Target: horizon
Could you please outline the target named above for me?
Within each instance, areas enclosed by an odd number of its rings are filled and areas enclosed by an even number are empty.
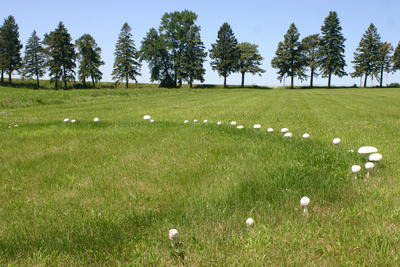
[[[1,23],[9,15],[14,16],[19,27],[20,39],[24,47],[31,34],[35,29],[42,41],[45,33],[55,30],[58,22],[63,21],[72,37],[73,42],[85,33],[91,34],[102,49],[102,58],[106,64],[100,68],[103,73],[103,82],[112,82],[111,75],[114,58],[113,54],[117,38],[123,23],[126,22],[131,26],[136,48],[139,49],[143,38],[151,27],[158,28],[162,15],[167,12],[178,11],[186,9],[193,11],[198,15],[197,23],[201,28],[201,36],[207,51],[211,48],[211,43],[215,42],[219,28],[225,21],[230,24],[239,42],[248,42],[258,44],[260,53],[264,58],[262,67],[268,71],[261,76],[246,74],[246,86],[285,86],[277,80],[276,70],[272,68],[270,63],[275,53],[277,45],[283,38],[291,23],[295,23],[301,35],[301,39],[311,34],[320,33],[320,29],[324,19],[330,11],[337,11],[346,41],[346,73],[353,72],[353,54],[362,36],[370,24],[374,23],[377,28],[383,42],[387,41],[396,47],[400,40],[397,29],[400,25],[396,12],[400,4],[392,0],[385,0],[380,6],[368,5],[373,1],[354,1],[350,2],[342,0],[322,4],[315,0],[308,1],[307,6],[294,0],[290,0],[286,6],[294,7],[288,10],[276,0],[268,4],[258,0],[250,0],[245,7],[240,1],[229,1],[229,5],[219,2],[205,1],[201,3],[190,3],[180,0],[176,0],[168,2],[156,1],[156,4],[147,3],[130,3],[126,1],[116,0],[111,7],[104,1],[97,2],[94,6],[91,1],[81,2],[74,0],[67,3],[56,3],[46,0],[39,3],[3,3],[0,12]],[[204,84],[221,84],[224,80],[210,67],[209,56],[204,65],[206,72]],[[332,81],[332,85],[337,87],[344,86],[360,85],[360,78],[353,78],[349,77],[339,78],[335,76]],[[150,83],[148,66],[144,61],[138,83]],[[394,82],[400,82],[400,73],[385,75],[384,85]],[[240,74],[236,73],[228,76],[228,85],[240,84]],[[315,86],[326,86],[328,79],[319,77],[315,81]],[[310,80],[301,82],[296,79],[295,86],[306,86]],[[368,79],[368,86],[376,86],[379,82]],[[264,10],[269,10],[268,16],[263,15]],[[127,5],[123,10],[119,8],[122,4]],[[96,14],[88,19],[87,14]],[[130,10],[134,10],[138,13],[130,14]],[[211,4],[216,8],[210,9]],[[14,73],[13,77],[20,77]],[[221,9],[226,12],[221,14]],[[276,22],[276,27],[271,27]]]

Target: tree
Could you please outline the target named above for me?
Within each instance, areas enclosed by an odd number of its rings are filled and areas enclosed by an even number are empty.
[[[364,87],[368,86],[367,85],[367,80],[369,76],[373,76],[378,70],[378,63],[380,55],[380,50],[381,42],[380,37],[375,26],[372,23],[364,34],[359,44],[359,46],[356,50],[354,54],[354,58],[353,62],[355,71],[350,75],[353,77],[360,77],[365,74]]]
[[[198,80],[204,83],[205,68],[204,70],[203,64],[207,55],[204,45],[200,37],[200,26],[192,25],[188,31],[186,39],[187,41],[182,52],[181,77],[188,82],[191,89],[194,80]]]
[[[93,89],[96,87],[96,82],[100,81],[102,77],[102,73],[99,68],[100,66],[106,64],[101,59],[101,48],[97,44],[94,38],[89,34],[83,34],[76,42],[76,46],[78,50],[78,59],[80,63],[78,72],[79,78],[84,84],[86,87],[86,78],[91,77]]]
[[[239,70],[239,66],[238,64],[240,56],[240,52],[238,46],[238,42],[234,35],[233,31],[228,23],[224,23],[220,28],[218,32],[218,37],[216,43],[212,44],[212,48],[210,51],[210,58],[212,59],[211,63],[212,69],[217,71],[220,76],[224,77],[224,88],[226,88],[226,84],[227,76]]]
[[[124,23],[121,30],[116,46],[114,54],[115,55],[114,68],[112,73],[113,79],[118,81],[125,80],[127,89],[129,85],[129,78],[137,82],[136,76],[141,76],[140,72],[141,64],[138,59],[139,58],[139,54],[136,49],[133,38],[132,40],[131,27],[126,23]]]
[[[44,51],[44,47],[43,47],[39,37],[37,35],[35,30],[32,34],[28,40],[25,49],[25,54],[23,62],[23,77],[30,78],[36,77],[36,80],[38,89],[40,85],[39,82],[39,78],[44,76],[45,72],[46,64],[46,59]]]
[[[380,87],[383,87],[383,84],[384,72],[391,72],[392,70],[392,58],[393,48],[391,44],[386,42],[385,42],[380,45],[379,50],[379,56],[377,65],[380,73],[380,76],[377,75],[377,78],[380,83]]]
[[[4,74],[5,70],[4,59],[4,41],[2,39],[2,34],[3,26],[0,26],[0,63],[1,79],[1,83],[5,82],[4,81]]]
[[[75,62],[76,58],[76,55],[72,39],[66,28],[62,22],[60,22],[55,30],[45,35],[44,44],[46,45],[45,52],[48,58],[47,64],[49,69],[49,73],[51,80],[55,82],[55,88],[58,89],[58,81],[61,79],[64,85],[64,89],[67,89],[67,82],[74,79],[75,72],[74,70],[76,66]]]
[[[242,76],[241,85],[242,89],[244,86],[245,74],[248,73],[254,74],[252,75],[259,74],[261,77],[261,73],[265,73],[266,71],[258,66],[262,65],[261,61],[263,60],[263,59],[258,50],[258,45],[249,43],[247,42],[243,42],[238,45],[240,53],[239,63],[239,70]]]
[[[141,61],[147,61],[149,69],[151,74],[150,79],[152,82],[157,81],[161,81],[160,86],[165,87],[171,88],[176,86],[174,79],[174,73],[173,64],[164,39],[164,36],[159,34],[155,28],[151,28],[141,43],[140,56]]]
[[[190,30],[195,24],[197,18],[197,14],[189,10],[185,10],[180,12],[178,11],[173,12],[164,14],[161,20],[161,24],[159,29],[160,35],[162,35],[166,43],[166,45],[170,55],[170,59],[173,67],[173,71],[174,87],[182,84],[182,80],[186,78],[184,66],[184,50],[187,45],[189,36],[188,34]]]
[[[322,35],[321,40],[321,46],[320,51],[321,61],[320,68],[322,72],[322,77],[328,77],[328,88],[332,87],[331,86],[331,78],[333,74],[339,77],[347,76],[347,74],[344,69],[346,65],[344,53],[345,49],[344,43],[346,39],[343,36],[341,32],[342,28],[336,12],[330,12],[328,16],[325,19],[324,24],[321,28]]]
[[[293,22],[284,37],[284,41],[279,43],[276,52],[276,56],[273,58],[271,63],[272,67],[278,69],[278,78],[281,82],[286,75],[291,77],[291,88],[294,88],[294,78],[296,77],[303,81],[306,77],[305,70],[306,63],[306,59],[304,55],[302,46],[299,40],[300,35],[294,23]]]
[[[307,66],[310,68],[310,87],[313,88],[314,75],[315,76],[319,76],[316,72],[319,67],[320,63],[320,44],[321,40],[319,34],[314,34],[304,38],[302,41],[302,46],[303,48]]]
[[[13,16],[9,16],[9,17],[5,19],[0,32],[1,53],[0,57],[2,69],[2,77],[4,70],[9,76],[9,83],[12,84],[12,74],[15,70],[19,70],[22,64],[22,60],[20,50],[22,49],[22,45],[19,39],[19,29]]]
[[[392,67],[392,71],[397,72],[395,71],[400,70],[400,42],[399,42],[394,52],[392,59],[393,66]]]

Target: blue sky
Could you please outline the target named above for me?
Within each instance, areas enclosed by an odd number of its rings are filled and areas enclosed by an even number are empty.
[[[86,33],[90,33],[96,40],[102,49],[102,57],[107,64],[101,68],[104,74],[103,80],[111,81],[114,48],[117,37],[123,23],[128,22],[132,29],[137,48],[150,27],[159,27],[160,17],[166,12],[187,9],[194,11],[198,14],[197,24],[201,26],[203,40],[208,50],[216,38],[218,29],[224,22],[228,22],[232,27],[239,42],[251,42],[259,45],[260,52],[264,58],[263,66],[267,71],[262,77],[246,75],[246,84],[271,85],[279,85],[275,70],[271,68],[270,63],[274,55],[278,42],[282,40],[290,24],[294,21],[300,32],[302,38],[310,34],[319,33],[324,19],[331,10],[338,13],[343,29],[343,33],[346,39],[346,51],[347,71],[352,72],[351,59],[361,37],[372,21],[376,25],[383,41],[387,41],[396,46],[400,39],[400,19],[398,15],[400,8],[400,0],[382,0],[378,1],[366,0],[280,0],[249,0],[245,1],[231,0],[207,0],[199,1],[181,0],[155,1],[115,0],[111,1],[93,0],[71,0],[65,1],[43,0],[35,1],[21,0],[19,1],[3,1],[0,8],[0,19],[3,20],[6,16],[11,15],[15,17],[20,29],[21,41],[25,44],[32,31],[36,30],[41,37],[56,27],[59,21],[63,21],[71,34],[74,40]],[[223,81],[216,72],[211,70],[209,62],[205,62],[205,67],[207,72],[205,77],[206,83],[222,83]],[[360,84],[360,79],[345,78],[334,78],[332,82],[336,85],[345,85]],[[138,82],[149,82],[149,72],[145,64]],[[228,79],[228,84],[240,84],[240,74],[233,74]],[[388,82],[400,82],[400,74],[387,75]],[[317,78],[316,85],[326,85],[326,79]]]

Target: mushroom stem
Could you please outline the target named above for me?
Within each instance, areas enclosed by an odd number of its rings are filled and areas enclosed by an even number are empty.
[[[308,206],[304,206],[303,209],[304,207],[303,213],[304,215],[308,215]]]
[[[369,178],[370,176],[370,171],[368,171],[366,175],[366,178]]]

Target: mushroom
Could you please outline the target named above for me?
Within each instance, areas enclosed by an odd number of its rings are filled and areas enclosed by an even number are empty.
[[[97,117],[92,120],[95,122],[99,122],[101,120]]]
[[[357,165],[353,165],[351,168],[352,171],[355,175],[355,179],[357,179],[357,173],[360,172],[361,168],[361,166]]]
[[[372,146],[363,146],[358,149],[358,153],[363,155],[368,156],[370,154],[379,152],[378,151],[378,149]]]
[[[153,119],[151,119],[150,122],[153,123],[156,121]]]
[[[237,129],[243,129],[245,127],[243,125],[239,125],[238,127],[237,125]]]
[[[250,227],[254,225],[254,219],[252,218],[247,218],[246,223],[247,226]]]
[[[370,174],[371,171],[372,173],[372,170],[374,167],[375,166],[374,163],[370,162],[367,162],[365,165],[366,171],[367,169],[367,173],[366,177],[369,178]]]
[[[208,123],[208,120],[204,120],[203,123],[206,123],[204,124]]]
[[[274,132],[274,129],[273,128],[269,128],[268,127],[267,132],[272,133],[270,132]]]
[[[71,120],[68,118],[66,118],[62,121],[65,122],[69,122]]]
[[[195,118],[194,123],[197,123],[199,121],[196,119]]]
[[[332,142],[334,142],[332,143],[336,145],[340,144],[341,140],[340,138],[334,138]]]
[[[151,116],[150,115],[146,115],[142,118],[145,120],[150,120],[151,118]]]
[[[218,125],[222,125],[224,123],[222,121],[218,121],[217,124]]]
[[[76,120],[74,119],[70,121],[72,122],[70,123],[76,123]]]
[[[189,120],[184,120],[185,125],[186,124],[189,123]]]
[[[169,232],[169,233],[168,237],[171,241],[176,242],[179,240],[179,234],[178,230],[174,229],[170,229]]]
[[[287,128],[282,128],[281,131],[281,133],[286,133],[290,130]]]
[[[238,123],[236,121],[232,121],[231,123],[230,121],[230,125],[236,125]]]
[[[300,203],[303,208],[303,212],[304,214],[308,214],[308,206],[310,202],[310,199],[307,197],[305,196],[301,198]]]
[[[288,132],[284,134],[284,137],[290,138],[294,135],[292,133]]]
[[[304,133],[302,137],[305,139],[306,139],[310,138],[310,134],[306,133]]]
[[[260,129],[262,126],[260,124],[256,124],[252,127],[255,129]]]
[[[368,158],[370,162],[375,162],[377,163],[383,159],[383,156],[379,153],[374,153],[368,156],[370,157]]]

